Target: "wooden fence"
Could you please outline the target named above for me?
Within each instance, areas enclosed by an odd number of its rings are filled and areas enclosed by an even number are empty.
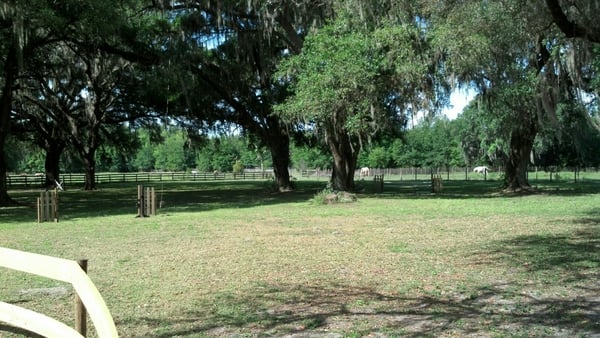
[[[72,284],[77,295],[83,304],[93,323],[99,338],[112,338],[119,337],[111,315],[103,299],[95,286],[82,267],[75,261],[68,260],[0,247],[0,267],[3,267],[36,275]],[[51,317],[16,305],[0,301],[0,321],[46,337],[59,338],[83,338],[86,332],[82,333]]]
[[[95,176],[97,184],[127,182],[139,183],[169,181],[207,181],[230,180],[257,180],[272,179],[274,173],[270,170],[264,171],[249,171],[240,173],[202,172],[148,172],[126,173],[99,173]],[[369,173],[370,177],[377,175],[384,175],[387,179],[401,181],[430,181],[432,173],[430,168],[370,168]],[[472,168],[453,167],[446,169],[441,169],[433,172],[434,175],[439,175],[445,180],[483,180],[485,176],[473,172]],[[42,187],[45,183],[45,177],[39,174],[33,175],[6,175],[7,188],[13,188]],[[310,179],[329,179],[332,173],[331,169],[305,169],[289,171],[292,176]],[[600,178],[599,168],[585,168],[574,173],[567,171],[561,172],[561,179],[572,179],[574,175],[576,179],[593,178]],[[82,186],[85,181],[85,175],[81,173],[63,173],[60,177],[61,184],[67,186]],[[529,173],[529,181],[553,179],[557,179],[557,173],[545,172],[540,168],[531,167]],[[487,176],[492,179],[496,179],[503,174],[502,168],[493,168]],[[355,174],[356,179],[367,179],[368,177],[361,176],[358,169]]]
[[[156,205],[157,203],[155,189],[154,187],[145,187],[142,185],[138,185],[138,197],[137,201],[138,213],[137,217],[145,217],[152,216],[156,215]]]
[[[37,217],[38,223],[49,221],[58,222],[58,194],[57,189],[53,191],[45,191],[40,193],[40,196],[37,200]]]
[[[272,171],[263,171],[259,172],[228,173],[214,172],[210,173],[200,172],[196,173],[184,172],[149,172],[127,173],[100,173],[95,175],[96,184],[109,183],[117,183],[132,182],[136,183],[170,181],[203,181],[226,180],[252,180],[271,179],[273,175]],[[12,188],[42,187],[45,183],[45,177],[42,175],[7,175],[6,179],[7,187]],[[60,177],[61,184],[66,187],[75,185],[78,186],[85,184],[85,174],[81,173],[62,173]]]

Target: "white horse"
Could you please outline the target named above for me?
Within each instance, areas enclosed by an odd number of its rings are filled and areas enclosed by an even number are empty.
[[[473,171],[474,172],[481,174],[487,173],[489,172],[489,168],[486,166],[478,166],[474,168]]]
[[[360,176],[370,176],[370,169],[368,167],[364,167],[360,169]]]

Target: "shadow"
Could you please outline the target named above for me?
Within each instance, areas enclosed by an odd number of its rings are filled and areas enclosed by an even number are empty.
[[[472,254],[465,258],[465,264],[481,266],[482,270],[488,268],[501,269],[501,279],[469,287],[448,285],[442,290],[421,286],[409,291],[384,293],[375,288],[334,282],[317,282],[313,284],[273,283],[258,282],[249,289],[223,292],[198,299],[194,311],[188,311],[167,319],[146,317],[122,324],[143,327],[146,331],[138,336],[161,338],[176,336],[209,336],[220,337],[243,336],[283,336],[290,337],[341,336],[362,337],[511,336],[564,336],[600,336],[600,208],[581,219],[582,228],[564,234],[519,236],[506,240],[488,242],[482,246],[472,248]]]
[[[326,181],[295,181],[295,191],[276,193],[270,191],[271,181],[248,180],[240,181],[153,182],[145,186],[155,188],[158,214],[166,214],[180,212],[198,212],[224,208],[240,208],[287,203],[307,202],[326,187]],[[455,180],[443,182],[443,189],[441,193],[432,193],[429,180],[413,181],[385,181],[383,193],[375,193],[374,182],[370,180],[357,180],[356,185],[359,198],[414,199],[469,199],[522,197],[522,194],[501,194],[501,182],[489,180],[485,181],[479,180],[465,181]],[[59,219],[66,218],[70,219],[120,215],[137,215],[137,183],[107,183],[99,185],[99,189],[92,191],[85,191],[78,189],[69,189],[59,193]],[[30,190],[15,190],[10,192],[11,197],[19,204],[15,206],[0,207],[0,224],[31,222],[37,222],[36,200],[43,188]],[[593,193],[600,193],[600,182],[588,180],[580,183],[548,181],[539,181],[533,194],[540,194],[564,196],[574,196]]]
[[[437,193],[432,192],[431,182],[429,180],[405,181],[399,181],[385,180],[383,192],[377,194],[373,181],[357,181],[357,188],[361,193],[378,198],[426,199],[470,199],[493,198],[516,198],[528,195],[541,195],[562,196],[566,197],[600,193],[600,181],[594,180],[588,180],[576,183],[561,181],[538,180],[534,182],[530,182],[533,190],[515,193],[503,192],[502,181],[494,180],[472,180],[468,181],[460,180],[455,180],[443,181],[443,187],[441,192]]]
[[[520,268],[532,276],[549,277],[564,285],[590,282],[597,283],[600,276],[600,215],[597,210],[593,210],[590,215],[582,218],[577,221],[582,227],[575,231],[561,234],[535,235],[520,236],[497,242],[490,246],[485,256],[488,256],[488,260],[498,260],[516,268]]]
[[[141,317],[136,325],[148,327],[152,330],[139,336],[162,338],[177,336],[194,336],[201,335],[221,337],[242,336],[263,336],[314,337],[333,333],[346,336],[413,337],[434,336],[489,336],[491,332],[496,336],[551,336],[560,334],[566,336],[587,335],[600,332],[599,299],[591,300],[580,298],[542,298],[531,296],[504,284],[492,285],[477,289],[467,295],[458,292],[442,296],[435,296],[423,294],[413,297],[383,294],[372,289],[339,284],[313,286],[280,284],[276,285],[261,285],[243,295],[237,293],[221,294],[212,299],[199,302],[196,308],[205,309],[181,314],[180,319],[170,320]]]
[[[143,186],[155,188],[157,203],[157,211],[158,215],[180,212],[198,212],[224,208],[244,208],[265,205],[304,202],[309,200],[319,191],[325,187],[325,182],[307,181],[295,182],[295,190],[290,192],[274,193],[270,191],[270,183],[266,181],[250,181],[179,182],[155,182]],[[110,183],[99,185],[99,189],[92,191],[85,191],[78,189],[70,189],[59,192],[59,219],[73,219],[106,216],[125,215],[129,214],[134,218],[137,214],[137,183]],[[0,223],[5,224],[11,223],[36,222],[37,218],[36,200],[43,190],[39,189],[11,191],[11,195],[20,205],[0,208]]]
[[[1,323],[0,324],[0,337],[4,337],[3,332],[21,337],[38,338],[44,338],[44,337],[35,333],[26,330]]]

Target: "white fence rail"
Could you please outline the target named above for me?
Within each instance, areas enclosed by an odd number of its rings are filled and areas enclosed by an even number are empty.
[[[100,338],[110,338],[119,337],[111,315],[103,299],[93,283],[77,262],[69,260],[21,251],[0,247],[0,266],[72,284],[75,291],[83,303],[93,323]],[[0,302],[0,321],[47,337],[65,338],[76,337],[83,337],[80,333],[61,322],[42,314],[4,302]]]

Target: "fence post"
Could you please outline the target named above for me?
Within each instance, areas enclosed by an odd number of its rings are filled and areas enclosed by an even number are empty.
[[[52,219],[56,222],[60,221],[59,220],[58,215],[58,193],[56,189],[53,193],[54,195],[49,191],[41,192],[39,198],[37,198],[37,217],[38,223],[49,221]]]
[[[148,217],[146,216],[156,215],[156,193],[154,187],[145,187],[145,189],[143,185],[138,185],[138,196],[137,201],[138,213],[137,217]]]
[[[384,182],[384,175],[374,175],[374,179],[375,189],[377,193],[381,193],[383,192]]]
[[[138,212],[138,216],[136,217],[144,217],[144,196],[143,185],[138,185],[138,193],[137,200]]]
[[[54,221],[57,222],[59,221],[58,214],[58,187],[56,187],[54,192],[53,213]]]
[[[145,212],[145,216],[155,215],[156,208],[155,205],[155,198],[154,187],[146,187],[144,197]]]
[[[42,200],[43,192],[37,199],[37,217],[38,223],[41,223],[42,221],[42,213],[43,215],[42,208]]]
[[[85,338],[87,334],[87,312],[85,307],[81,299],[77,293],[75,293],[75,312],[76,316],[75,321],[75,330],[79,333]],[[77,261],[78,264],[82,269],[87,274],[87,269],[88,261],[87,259],[82,259]]]
[[[437,175],[431,178],[432,182],[432,192],[435,193],[440,193],[442,190],[442,180],[441,175]]]
[[[156,214],[156,196],[155,189],[153,186],[151,189],[151,196],[152,200],[151,207],[151,214],[155,216]]]

